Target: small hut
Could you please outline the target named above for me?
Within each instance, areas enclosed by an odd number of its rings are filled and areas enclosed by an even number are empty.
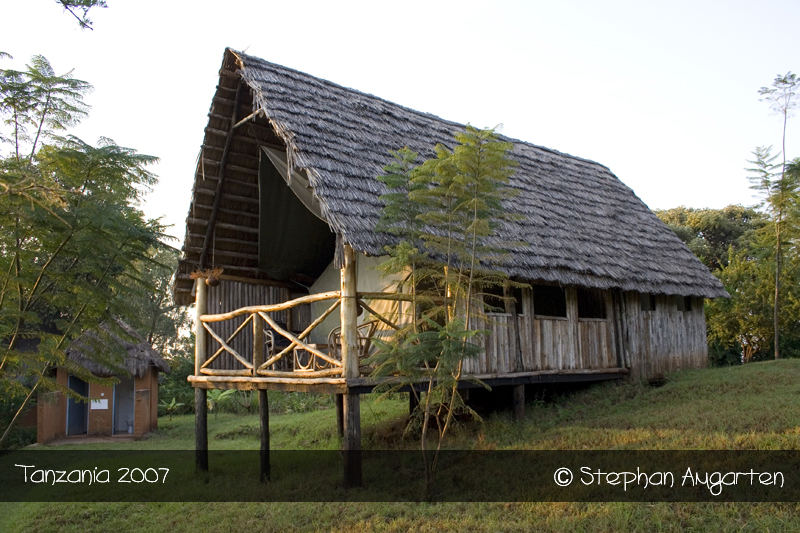
[[[39,393],[37,405],[37,442],[42,443],[69,436],[108,436],[117,435],[140,436],[157,428],[158,402],[158,371],[169,372],[169,366],[153,347],[128,325],[118,320],[116,325],[122,330],[115,333],[109,325],[104,325],[96,332],[86,332],[73,342],[67,351],[67,357],[71,362],[99,378],[115,378],[115,384],[100,383],[83,379],[61,366],[51,369],[58,384],[88,398],[88,402],[79,401],[59,391]],[[116,355],[95,356],[110,345],[117,346]]]

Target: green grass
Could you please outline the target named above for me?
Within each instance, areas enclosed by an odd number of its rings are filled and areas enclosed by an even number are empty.
[[[233,504],[216,503],[4,504],[0,504],[0,531],[197,531],[289,530],[352,531],[514,531],[793,531],[800,528],[800,506],[795,504],[697,503],[453,503],[425,504],[399,503],[264,503]],[[670,376],[666,385],[656,388],[634,383],[605,384],[546,403],[530,402],[524,422],[514,422],[506,411],[487,416],[483,423],[458,426],[447,445],[454,448],[503,449],[800,449],[800,360],[784,360],[726,368],[685,371]],[[274,449],[338,448],[334,410],[329,408],[271,416],[271,438]],[[414,442],[401,439],[406,402],[400,398],[381,401],[366,397],[362,404],[364,448],[414,447]],[[209,445],[211,449],[257,449],[257,417],[221,413],[209,415]],[[136,442],[137,449],[190,449],[194,442],[192,417],[160,418],[160,431],[148,439]]]

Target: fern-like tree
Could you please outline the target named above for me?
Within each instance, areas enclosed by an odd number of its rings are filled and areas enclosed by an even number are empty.
[[[780,358],[780,319],[781,285],[782,280],[787,220],[798,200],[798,180],[794,172],[787,172],[786,136],[788,122],[791,112],[797,105],[798,90],[800,90],[800,79],[792,71],[775,77],[771,86],[759,88],[759,93],[770,105],[772,110],[782,116],[782,133],[781,162],[779,166],[775,163],[776,156],[772,156],[768,148],[759,147],[754,151],[755,159],[751,177],[752,187],[762,194],[763,204],[767,207],[773,222],[774,234],[774,301],[773,305],[774,359]]]
[[[483,332],[476,327],[478,317],[483,311],[482,295],[490,286],[503,284],[507,277],[495,268],[503,252],[494,230],[509,216],[502,203],[514,193],[508,184],[514,165],[508,155],[513,145],[499,140],[493,131],[468,128],[455,136],[456,144],[452,150],[442,145],[434,147],[435,157],[418,164],[418,154],[406,148],[393,153],[394,161],[385,167],[386,174],[378,178],[390,189],[382,198],[385,204],[379,228],[393,236],[397,243],[386,247],[389,259],[382,265],[383,273],[400,279],[398,288],[409,295],[410,303],[404,313],[408,318],[390,342],[379,343],[380,348],[373,358],[376,376],[391,376],[389,391],[408,386],[416,396],[413,384],[424,383],[426,394],[418,399],[418,413],[421,420],[421,448],[425,457],[426,479],[429,487],[443,441],[458,411],[468,410],[458,392],[464,360],[482,352],[479,340]],[[437,441],[435,453],[429,458],[425,453],[431,425],[436,427]]]
[[[43,56],[34,57],[25,70],[0,70],[0,113],[5,125],[1,135],[8,150],[0,159],[0,360],[0,394],[21,399],[17,410],[0,420],[5,430],[0,438],[1,447],[14,423],[39,389],[56,389],[70,395],[75,394],[54,382],[47,370],[57,365],[89,380],[91,376],[68,360],[64,354],[71,341],[86,330],[97,331],[102,323],[113,324],[118,317],[130,322],[141,314],[136,305],[154,288],[147,283],[143,265],[151,263],[154,251],[162,249],[163,228],[158,222],[147,220],[137,206],[156,177],[146,169],[156,159],[102,138],[96,146],[72,136],[57,136],[87,114],[83,98],[90,85],[67,74],[58,75]],[[119,365],[119,352],[109,345],[109,352],[96,354],[109,366]]]

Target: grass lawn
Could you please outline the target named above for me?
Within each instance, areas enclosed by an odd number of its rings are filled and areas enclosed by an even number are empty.
[[[0,531],[201,531],[283,530],[490,531],[526,530],[551,531],[800,531],[800,504],[695,503],[191,503],[86,503],[82,504],[0,503]],[[550,401],[528,403],[525,421],[514,422],[506,411],[489,415],[482,422],[458,427],[447,444],[449,448],[470,449],[800,449],[800,360],[784,360],[726,368],[685,371],[671,375],[666,385],[656,388],[634,383],[608,383]],[[335,414],[331,407],[308,412],[271,415],[271,443],[275,449],[336,449]],[[404,399],[366,399],[362,403],[363,444],[366,449],[411,448],[415,444],[401,438],[407,404]],[[209,417],[209,445],[211,449],[258,449],[257,417],[212,413]],[[137,449],[192,449],[194,440],[192,416],[161,417],[159,432],[134,444]],[[108,449],[108,443],[83,446]]]

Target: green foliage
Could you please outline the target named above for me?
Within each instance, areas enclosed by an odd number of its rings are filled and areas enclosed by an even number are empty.
[[[508,156],[512,144],[499,141],[493,131],[469,128],[455,136],[457,143],[452,151],[443,145],[434,147],[435,157],[417,165],[418,154],[406,148],[393,153],[394,160],[384,168],[385,174],[377,178],[387,185],[389,192],[382,197],[385,205],[378,228],[396,237],[396,242],[386,248],[389,258],[382,266],[382,272],[400,279],[397,289],[410,295],[409,318],[389,342],[375,341],[379,348],[371,361],[375,366],[374,376],[392,376],[383,391],[392,391],[412,383],[427,382],[425,398],[419,403],[420,443],[424,453],[429,428],[434,424],[438,435],[437,453],[429,463],[426,455],[426,480],[433,474],[442,440],[458,414],[467,409],[456,390],[464,360],[480,353],[480,338],[483,332],[473,326],[483,310],[482,292],[485,288],[505,282],[507,277],[492,267],[500,258],[502,244],[492,240],[493,231],[506,215],[501,203],[514,192],[507,186],[514,164]]]
[[[85,331],[100,332],[102,323],[113,329],[118,318],[131,324],[142,320],[142,312],[157,312],[139,304],[154,292],[154,283],[145,270],[165,248],[160,241],[164,230],[158,222],[147,220],[137,206],[156,179],[146,168],[157,159],[117,145],[109,139],[101,139],[96,147],[73,136],[60,137],[55,134],[73,125],[87,113],[82,97],[91,86],[68,75],[56,75],[47,60],[37,55],[24,71],[0,70],[0,114],[6,127],[2,136],[11,151],[0,159],[0,314],[0,394],[24,394],[23,408],[39,388],[60,390],[66,394],[74,394],[50,378],[48,368],[58,364],[86,380],[93,377],[69,361],[64,353],[72,340]],[[123,354],[116,345],[94,354],[113,366]],[[162,268],[161,279],[170,277]],[[124,336],[123,327],[116,332]]]
[[[216,413],[214,415],[232,402],[235,391],[232,389],[211,389],[207,391],[207,409]]]
[[[170,366],[170,373],[160,375],[159,395],[164,398],[173,398],[184,406],[176,410],[176,414],[192,413],[194,409],[194,390],[187,381],[187,377],[194,374],[194,363],[193,350],[194,336],[182,338],[182,345],[183,349],[170,355],[168,359]]]
[[[720,209],[699,209],[683,207],[655,211],[656,215],[673,230],[697,257],[713,272],[725,267],[728,263],[730,246],[736,250],[750,246],[755,231],[767,224],[766,215],[752,207],[745,207],[738,205],[731,205]]]
[[[171,401],[161,400],[159,403],[159,416],[165,414],[169,415],[171,421],[173,415],[179,413],[185,404],[181,402],[177,402],[176,398],[172,397]]]
[[[105,0],[54,0],[59,4],[78,21],[79,26],[83,29],[87,29],[92,30],[92,22],[88,17],[89,10],[95,7],[106,8],[107,4]]]

